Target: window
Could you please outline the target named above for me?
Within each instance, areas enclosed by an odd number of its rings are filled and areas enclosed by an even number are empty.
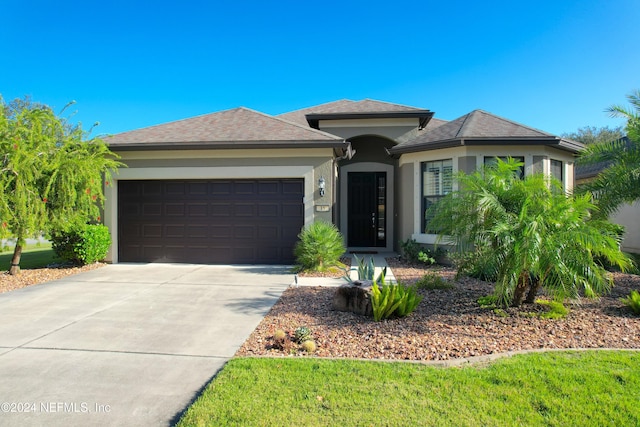
[[[422,162],[421,166],[422,176],[422,230],[428,233],[429,229],[428,224],[431,218],[427,216],[427,212],[431,206],[437,204],[440,199],[452,191],[452,159],[427,162]]]
[[[563,182],[563,162],[561,161],[551,159],[550,165],[551,171],[551,176],[552,176],[557,179],[561,182]]]
[[[523,164],[519,169],[518,176],[520,179],[524,179],[524,157],[520,156],[485,156],[484,159],[484,166],[488,166],[496,163],[497,162],[496,158],[506,162],[508,159],[510,157],[514,160]]]

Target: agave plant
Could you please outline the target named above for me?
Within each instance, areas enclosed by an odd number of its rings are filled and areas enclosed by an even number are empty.
[[[375,272],[375,263],[373,257],[368,258],[364,257],[361,259],[354,254],[353,257],[356,262],[357,266],[357,272],[358,280],[363,281],[379,281],[381,277],[385,276],[387,272],[387,266],[383,267],[381,272],[374,280]],[[348,270],[345,274],[344,278],[351,284],[354,280],[350,276]]]

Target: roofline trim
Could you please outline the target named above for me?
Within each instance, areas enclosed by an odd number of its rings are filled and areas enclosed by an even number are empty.
[[[319,129],[319,120],[336,120],[359,119],[392,118],[418,118],[420,129],[424,128],[432,118],[435,112],[428,110],[416,110],[412,111],[393,111],[371,112],[360,112],[326,113],[311,113],[304,115],[311,128]]]
[[[538,145],[555,146],[556,148],[574,153],[578,153],[585,148],[582,144],[569,140],[553,136],[547,137],[492,137],[456,138],[439,141],[430,142],[406,146],[397,146],[390,149],[390,153],[400,154],[454,147],[466,145],[470,146],[487,145],[495,146],[496,145]]]
[[[217,142],[213,141],[206,142],[155,142],[123,143],[109,144],[109,148],[113,151],[144,151],[167,150],[184,150],[207,149],[263,149],[286,148],[347,148],[350,144],[345,140],[328,141],[318,140],[312,140],[310,141],[226,141]]]

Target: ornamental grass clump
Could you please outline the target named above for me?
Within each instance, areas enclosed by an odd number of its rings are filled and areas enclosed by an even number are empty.
[[[302,230],[298,236],[299,240],[294,247],[294,254],[296,258],[297,266],[300,270],[307,271],[326,271],[335,267],[344,268],[339,259],[346,250],[342,236],[335,225],[324,221],[317,221]]]

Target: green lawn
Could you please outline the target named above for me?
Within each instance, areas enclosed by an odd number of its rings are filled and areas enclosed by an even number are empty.
[[[54,252],[51,248],[51,243],[43,243],[39,246],[29,246],[23,251],[20,263],[20,269],[28,269],[41,268],[53,263],[62,262],[62,260],[56,256]],[[0,271],[5,271],[9,270],[10,265],[13,254],[13,247],[11,251],[2,253],[0,255]]]
[[[178,426],[286,426],[612,426],[639,426],[640,419],[640,352],[608,351],[535,353],[502,359],[486,367],[438,368],[406,363],[387,363],[341,360],[244,358],[232,359],[210,384],[179,422]]]

